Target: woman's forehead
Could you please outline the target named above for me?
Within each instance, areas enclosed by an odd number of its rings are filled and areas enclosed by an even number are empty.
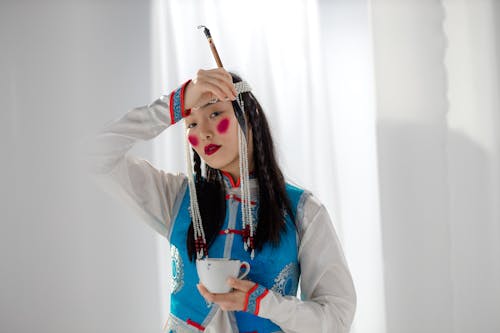
[[[201,107],[192,109],[190,115],[187,117],[195,117],[198,115],[218,110],[231,110],[232,108],[232,104],[228,101],[218,101],[214,103],[209,103]]]

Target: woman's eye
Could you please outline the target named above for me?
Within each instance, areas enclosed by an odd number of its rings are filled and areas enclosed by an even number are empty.
[[[218,115],[222,112],[216,111],[210,114],[210,118],[214,118],[218,116]]]
[[[195,127],[196,125],[196,123],[190,123],[187,127],[190,129]]]

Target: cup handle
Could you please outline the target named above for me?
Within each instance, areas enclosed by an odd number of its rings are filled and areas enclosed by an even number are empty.
[[[242,279],[247,276],[250,271],[250,264],[248,262],[244,261],[241,262],[240,271],[241,269],[241,268],[245,267],[245,271],[242,275],[238,276],[238,279]]]

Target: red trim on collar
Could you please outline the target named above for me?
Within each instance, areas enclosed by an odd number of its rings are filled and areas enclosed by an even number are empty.
[[[229,180],[232,188],[241,186],[240,185],[240,179],[239,177],[236,184],[235,184],[233,179],[230,173],[226,171],[221,170],[221,171]]]
[[[222,170],[220,170],[222,174],[228,178],[231,186],[231,188],[240,187],[240,180],[241,176],[237,181],[236,184],[235,184],[234,180],[229,172]],[[254,171],[249,171],[249,176],[254,176]]]

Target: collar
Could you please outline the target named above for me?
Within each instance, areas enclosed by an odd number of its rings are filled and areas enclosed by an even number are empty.
[[[239,177],[235,183],[235,181],[232,177],[231,174],[225,171],[220,170],[226,189],[239,189],[240,187],[240,179]],[[255,186],[256,189],[258,182],[257,184],[257,179],[255,173],[250,171],[249,175],[250,187],[251,191]]]

